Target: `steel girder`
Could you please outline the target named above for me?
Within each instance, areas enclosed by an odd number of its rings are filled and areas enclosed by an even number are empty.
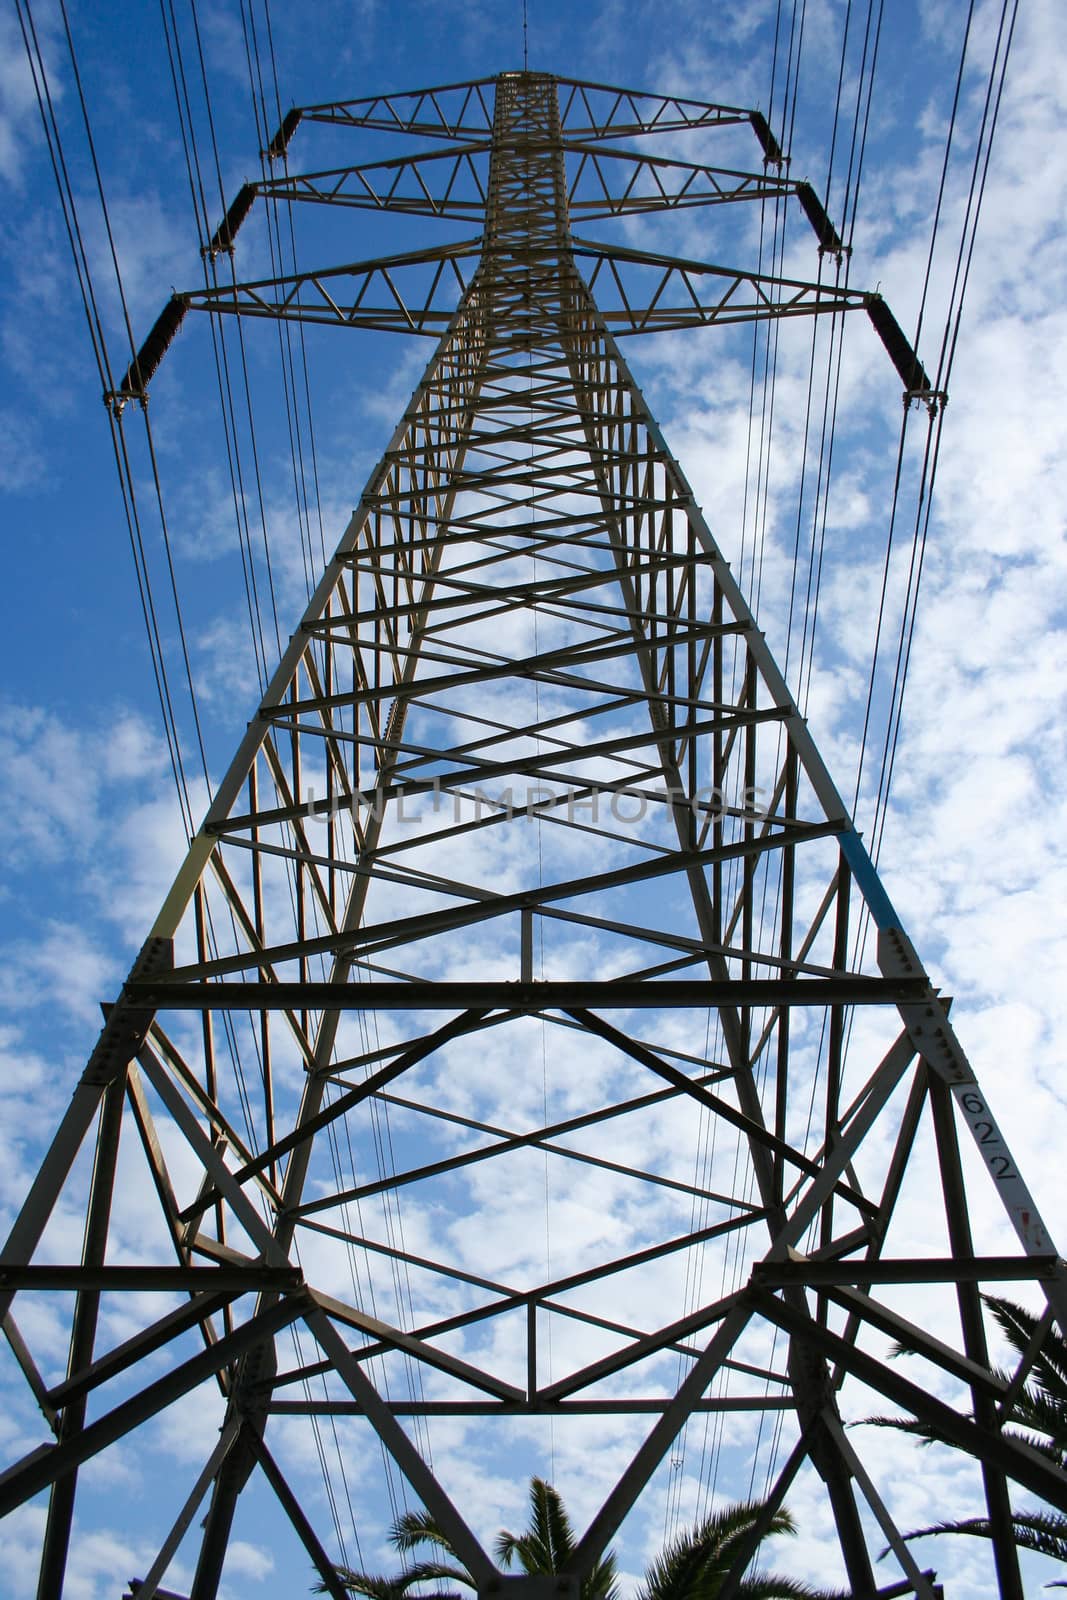
[[[870,1541],[890,1541],[908,1593],[935,1593],[895,1531],[872,1465],[844,1432],[854,1380],[883,1394],[980,1462],[1005,1596],[1020,1594],[1008,1529],[1010,1479],[1067,1510],[1063,1473],[1002,1429],[1012,1382],[989,1365],[979,1286],[1029,1280],[1067,1326],[1064,1269],[953,1032],[745,602],[597,307],[570,231],[563,126],[590,114],[591,89],[531,74],[304,113],[489,143],[484,239],[421,262],[477,261],[428,366],[274,675],[84,1073],[5,1249],[0,1270],[5,1335],[46,1421],[46,1441],[0,1477],[3,1510],[52,1486],[40,1593],[60,1594],[79,1466],[211,1378],[222,1398],[222,1433],[137,1593],[149,1600],[209,1494],[192,1597],[215,1596],[241,1491],[261,1473],[328,1589],[340,1591],[294,1462],[283,1465],[290,1426],[318,1414],[377,1436],[485,1591],[501,1578],[479,1539],[405,1419],[549,1420],[559,1429],[607,1415],[619,1423],[617,1482],[579,1543],[572,1578],[589,1571],[686,1428],[699,1416],[780,1417],[786,1462],[759,1444],[777,1505],[800,1471],[823,1479],[854,1596],[875,1593]],[[106,1245],[122,1222],[114,1176],[120,1129],[138,1146],[169,1257],[111,1266]],[[976,1254],[957,1139],[964,1124],[1019,1242],[1016,1254]],[[15,1317],[24,1297],[72,1292],[70,1363],[61,1382],[46,1378]],[[748,113],[604,90],[614,110],[582,139],[643,127],[746,120]],[[81,1262],[38,1261],[37,1245],[96,1127]],[[927,1254],[896,1243],[905,1170],[934,1159]],[[569,1218],[548,1259],[529,1243],[529,1204],[545,1178]],[[114,1337],[113,1314],[132,1292],[168,1296],[132,1336]],[[879,931],[875,960],[857,960],[851,935],[866,915]],[[193,1181],[166,1155],[160,1124],[192,1160]],[[407,1284],[389,1316],[377,1308],[392,1270]],[[401,1195],[418,1217],[417,1244],[396,1230]],[[240,1053],[257,1062],[254,1096],[237,1074]],[[907,1372],[886,1360],[894,1341],[914,1352]],[[366,1262],[363,1291],[338,1268]]]

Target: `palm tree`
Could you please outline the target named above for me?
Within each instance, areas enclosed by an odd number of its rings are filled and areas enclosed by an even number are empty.
[[[716,1511],[688,1533],[674,1540],[647,1570],[636,1600],[716,1600],[730,1568],[765,1509],[760,1502],[741,1502]],[[398,1552],[408,1557],[423,1545],[432,1547],[431,1557],[410,1562],[396,1577],[381,1577],[341,1568],[337,1571],[343,1585],[353,1594],[372,1600],[412,1600],[411,1590],[425,1583],[460,1585],[462,1590],[432,1591],[435,1600],[469,1600],[461,1591],[477,1588],[471,1576],[457,1561],[449,1540],[426,1512],[407,1513],[394,1524],[390,1540]],[[530,1480],[530,1524],[521,1536],[503,1530],[496,1540],[496,1557],[506,1568],[516,1564],[531,1576],[566,1571],[576,1546],[573,1528],[558,1492],[542,1479]],[[756,1572],[742,1580],[735,1592],[739,1600],[845,1600],[840,1594],[817,1590],[787,1577]],[[615,1554],[608,1552],[581,1584],[579,1600],[619,1600]],[[762,1537],[796,1533],[795,1523],[782,1508],[772,1516]]]
[[[573,1528],[559,1493],[544,1480],[534,1477],[530,1483],[530,1524],[526,1533],[519,1537],[504,1530],[498,1535],[495,1548],[497,1558],[505,1568],[516,1563],[529,1575],[558,1573],[566,1570],[576,1547]],[[580,1600],[618,1600],[616,1559],[610,1550],[593,1568],[588,1578],[580,1586]]]
[[[1006,1437],[1018,1439],[1067,1471],[1067,1339],[1055,1325],[1050,1325],[1034,1356],[1031,1352],[1039,1331],[1038,1318],[1018,1304],[1002,1297],[983,1296],[1005,1338],[1020,1359],[1032,1359],[1031,1377],[1014,1398],[1010,1415],[1015,1426],[1003,1429]],[[1012,1517],[1014,1541],[1021,1548],[1047,1555],[1067,1565],[1067,1515],[1049,1508],[1014,1513]],[[909,1539],[949,1533],[992,1538],[989,1517],[975,1517],[953,1521],[944,1521],[904,1534]],[[879,1417],[867,1419],[878,1426],[891,1426],[919,1437],[925,1445],[939,1437],[928,1425],[912,1419]],[[1056,1580],[1045,1587],[1067,1588],[1067,1580]],[[906,1353],[906,1346],[897,1346],[897,1353]]]
[[[427,1512],[409,1512],[400,1517],[391,1530],[390,1540],[397,1552],[408,1557],[424,1545],[431,1546],[432,1556],[409,1562],[398,1576],[387,1578],[338,1568],[341,1583],[353,1593],[371,1600],[405,1600],[412,1588],[426,1583],[456,1585],[476,1591],[475,1579],[458,1562],[450,1541]],[[496,1557],[506,1568],[516,1563],[528,1574],[549,1574],[565,1570],[576,1546],[573,1528],[557,1490],[536,1476],[530,1483],[530,1520],[528,1530],[520,1536],[502,1530],[496,1541]],[[609,1552],[594,1568],[580,1588],[580,1600],[618,1600],[615,1557]],[[433,1588],[433,1600],[468,1600],[460,1593]]]

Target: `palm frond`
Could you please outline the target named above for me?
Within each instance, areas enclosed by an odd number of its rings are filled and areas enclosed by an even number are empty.
[[[940,1436],[931,1429],[930,1425],[909,1417],[869,1416],[858,1419],[853,1425],[869,1425],[892,1428],[913,1435],[924,1445],[936,1442]]]
[[[637,1600],[714,1600],[744,1540],[750,1537],[752,1528],[764,1510],[761,1502],[739,1502],[713,1512],[702,1523],[673,1540],[647,1570]],[[774,1513],[765,1536],[795,1533],[795,1525],[789,1513],[783,1509]]]
[[[1043,1436],[1036,1436],[1032,1433],[1008,1427],[1003,1429],[1003,1438],[1025,1445],[1031,1451],[1044,1457],[1062,1470],[1065,1465],[1065,1459],[1063,1450]]]
[[[559,1493],[544,1480],[534,1479],[531,1484],[531,1506],[534,1511],[533,1524],[539,1535],[546,1543],[552,1563],[551,1570],[558,1571],[567,1565],[574,1551],[575,1543],[573,1528]]]
[[[1014,1512],[1012,1518],[1013,1539],[1019,1546],[1067,1563],[1067,1514],[1048,1510],[1029,1512]],[[988,1539],[993,1536],[989,1519],[983,1516],[957,1521],[943,1521],[922,1529],[912,1530],[903,1536],[907,1539],[946,1534],[960,1534]]]
[[[530,1534],[517,1535],[506,1530],[501,1530],[496,1539],[494,1548],[496,1557],[502,1566],[509,1567],[517,1563],[527,1573],[538,1571],[537,1561],[545,1554]]]
[[[430,1559],[410,1564],[400,1576],[405,1586],[405,1590],[416,1583],[441,1581],[457,1583],[467,1589],[472,1589],[476,1587],[470,1574],[466,1569],[447,1562],[440,1562]]]
[[[721,1553],[720,1557],[724,1570],[728,1570],[751,1535],[753,1527],[764,1511],[764,1503],[757,1501],[734,1503],[713,1514],[707,1521],[717,1525]],[[781,1507],[772,1515],[761,1541],[778,1535],[795,1536],[797,1531],[794,1519],[785,1508]]]
[[[1011,1419],[1021,1427],[1003,1427],[1003,1438],[1022,1443],[1062,1468],[1067,1461],[1067,1416],[1060,1416],[1054,1404],[1031,1388],[1017,1396]],[[947,1443],[942,1434],[930,1424],[906,1417],[869,1416],[858,1420],[864,1424],[892,1428],[912,1435],[924,1446],[936,1442]]]
[[[496,1540],[496,1555],[503,1565],[510,1566],[516,1562],[529,1574],[547,1574],[560,1570],[560,1555],[565,1556],[573,1546],[573,1535],[559,1493],[542,1479],[533,1476],[530,1482],[530,1518],[528,1530],[519,1536],[503,1529]]]
[[[572,1555],[575,1544],[573,1529],[558,1491],[543,1479],[532,1477],[530,1484],[530,1522],[528,1532],[520,1539],[512,1541],[512,1545],[526,1571],[534,1573],[553,1573],[563,1570]]]
[[[429,1559],[407,1563],[401,1572],[389,1577],[359,1572],[343,1566],[336,1569],[340,1582],[352,1595],[365,1597],[365,1600],[413,1600],[412,1590],[422,1583],[434,1583],[433,1600],[464,1600],[464,1592],[476,1587],[468,1570],[453,1562]],[[394,1523],[390,1533],[391,1544],[405,1555],[426,1545],[455,1558],[452,1544],[427,1511],[407,1511]],[[460,1586],[458,1591],[442,1591],[438,1586],[443,1582]],[[318,1584],[315,1592],[325,1592],[325,1585]]]
[[[1042,1436],[1042,1441],[1026,1440],[1032,1446],[1043,1442],[1046,1453],[1052,1453],[1062,1466],[1067,1450],[1067,1406],[1037,1387],[1029,1386],[1016,1397],[1010,1420]]]
[[[602,1559],[595,1564],[588,1578],[581,1586],[581,1600],[618,1600],[619,1592],[616,1557],[610,1549]]]
[[[1067,1406],[1067,1341],[1055,1323],[1046,1333],[1034,1362],[1034,1376],[1036,1384],[1050,1397]],[[1039,1319],[1017,1303],[1001,1297],[985,1296],[984,1298],[1007,1341],[1020,1357],[1024,1355],[1036,1331]]]
[[[447,1535],[440,1529],[432,1515],[424,1510],[404,1512],[394,1523],[390,1533],[390,1541],[398,1552],[406,1553],[426,1543],[434,1545],[454,1557],[455,1551]]]
[[[773,1574],[761,1574],[757,1573],[742,1582],[736,1590],[737,1600],[850,1600],[851,1591],[814,1589],[800,1581]]]
[[[335,1569],[340,1583],[353,1595],[366,1597],[366,1600],[402,1600],[405,1593],[405,1575],[389,1577],[359,1572],[342,1566]],[[328,1593],[327,1586],[323,1581],[314,1585],[313,1593]]]
[[[700,1592],[702,1579],[707,1563],[707,1556],[697,1537],[698,1529],[693,1532],[676,1539],[647,1568],[636,1600],[686,1600]]]

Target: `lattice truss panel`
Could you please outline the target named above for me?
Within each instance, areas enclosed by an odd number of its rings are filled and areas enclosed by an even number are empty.
[[[45,1560],[61,1575],[77,1466],[212,1379],[223,1432],[200,1477],[174,1493],[173,1526],[143,1593],[150,1593],[210,1491],[194,1595],[214,1595],[238,1496],[253,1470],[264,1473],[323,1580],[337,1593],[325,1528],[299,1496],[308,1415],[330,1415],[354,1459],[376,1434],[485,1585],[495,1572],[453,1497],[447,1444],[428,1465],[433,1418],[462,1419],[461,1444],[527,1472],[522,1445],[542,1427],[589,1428],[619,1456],[616,1488],[580,1543],[578,1575],[607,1543],[686,1425],[705,1438],[726,1419],[725,1470],[771,1470],[774,1501],[813,1468],[825,1481],[854,1593],[874,1592],[870,1551],[888,1540],[914,1593],[932,1593],[892,1526],[876,1476],[841,1420],[902,1405],[981,1461],[991,1514],[1006,1517],[1008,1478],[1067,1510],[1062,1474],[999,1429],[1008,1378],[990,1368],[978,1288],[1033,1278],[1062,1305],[1061,1267],[986,1104],[753,619],[596,306],[569,234],[568,214],[759,192],[780,180],[653,163],[608,182],[594,141],[605,133],[748,119],[748,113],[673,101],[596,94],[520,75],[452,93],[363,102],[304,113],[462,138],[466,147],[409,164],[277,180],[275,191],[372,204],[486,209],[478,266],[299,626],[98,1045],[5,1252],[5,1333],[44,1416],[43,1444],[2,1478],[5,1510],[54,1484]],[[141,1260],[115,1261],[107,1246],[120,1135],[159,1203]],[[73,1336],[66,1374],[38,1364],[21,1312],[48,1294]],[[87,1230],[80,1265],[57,1253],[47,1219],[69,1188],[82,1195]],[[989,1253],[971,1238],[970,1209],[1006,1218]],[[921,1237],[899,1202],[917,1180],[929,1196]],[[985,1158],[963,1173],[961,1121]],[[567,180],[562,135],[589,146]]]

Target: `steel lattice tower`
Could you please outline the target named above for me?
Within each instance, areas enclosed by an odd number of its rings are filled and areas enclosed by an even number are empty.
[[[226,1421],[201,1475],[173,1492],[173,1528],[138,1593],[149,1600],[188,1528],[204,1516],[192,1600],[216,1595],[238,1500],[252,1474],[263,1475],[331,1594],[345,1594],[286,1458],[287,1417],[329,1414],[355,1437],[377,1436],[487,1593],[539,1583],[501,1575],[470,1527],[447,1466],[431,1467],[420,1429],[433,1417],[468,1419],[517,1474],[531,1471],[515,1421],[571,1429],[608,1416],[632,1443],[558,1590],[572,1594],[691,1422],[728,1413],[737,1425],[782,1422],[769,1507],[812,1467],[826,1487],[853,1596],[935,1592],[894,1529],[874,1465],[846,1432],[848,1384],[858,1381],[980,1462],[1002,1595],[1022,1596],[1010,1529],[1009,1480],[1067,1512],[1063,1473],[1002,1430],[1012,1381],[990,1365],[980,1288],[1029,1281],[1067,1327],[1063,1268],[951,1027],[752,615],[618,349],[616,333],[864,308],[910,391],[931,398],[923,370],[880,297],[591,244],[573,237],[571,219],[796,192],[824,250],[841,245],[814,191],[775,174],[780,152],[758,113],[514,73],[480,83],[290,112],[271,150],[279,158],[302,117],[434,136],[444,152],[250,186],[238,198],[212,244],[226,250],[257,193],[485,220],[480,240],[318,273],[175,296],[113,399],[138,399],[188,309],[441,333],[436,350],[289,644],[84,1072],[3,1253],[4,1333],[48,1424],[45,1442],[0,1479],[4,1511],[50,1489],[39,1594],[61,1594],[79,1467],[211,1378],[222,1389]],[[602,144],[625,135],[751,121],[767,159],[761,176],[660,161]],[[114,1183],[120,1138],[140,1151],[163,1218],[159,1259],[112,1265],[107,1240],[126,1200]],[[22,1301],[66,1290],[71,1354],[65,1378],[50,1382],[18,1325]],[[94,1140],[81,1260],[55,1265],[37,1246]],[[931,1152],[928,1251],[897,1243],[898,1199],[920,1147]],[[353,1257],[404,1270],[411,1322],[391,1321],[337,1264]],[[985,1255],[968,1221],[975,1182],[999,1196],[1019,1248]],[[525,1246],[546,1176],[563,1217],[552,1262],[533,1272]],[[100,1311],[133,1294],[140,1331],[102,1348]],[[238,1129],[237,1047],[256,1063],[252,1140]],[[567,1208],[591,1182],[608,1215],[598,1235]],[[418,1221],[407,1242],[385,1226],[402,1195]],[[897,1577],[879,1591],[871,1557],[891,1544]],[[853,933],[869,913],[878,948],[860,962]],[[984,1159],[972,1172],[960,1152],[961,1124]],[[907,1316],[919,1284],[937,1315]],[[886,1359],[894,1340],[914,1354],[910,1365]],[[581,164],[584,201],[564,161]]]

